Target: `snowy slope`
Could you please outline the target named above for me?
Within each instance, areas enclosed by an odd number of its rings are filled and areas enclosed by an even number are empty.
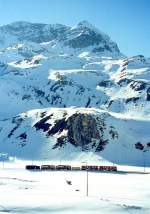
[[[38,160],[39,159],[62,160],[78,160],[82,157],[89,160],[92,152],[96,162],[101,157],[110,161],[123,164],[138,165],[142,166],[145,160],[147,165],[150,165],[149,154],[150,150],[149,133],[149,126],[150,120],[132,119],[126,118],[121,115],[111,113],[101,110],[89,108],[85,109],[86,108],[49,108],[51,109],[33,110],[22,114],[12,118],[11,120],[6,120],[0,121],[0,127],[1,141],[0,146],[2,151],[7,154],[21,158]]]
[[[121,53],[116,43],[111,40],[109,36],[100,31],[86,21],[83,21],[73,27],[64,26],[59,24],[53,25],[23,22],[18,22],[0,27],[0,95],[1,99],[0,118],[0,129],[1,139],[0,146],[1,152],[22,158],[31,158],[33,153],[35,159],[44,158],[44,156],[56,158],[60,155],[62,158],[73,159],[80,158],[80,155],[89,153],[97,158],[101,156],[114,162],[138,165],[143,165],[143,156],[148,159],[150,133],[149,135],[150,97],[150,60],[141,55],[128,58]],[[53,126],[66,115],[74,115],[70,123],[76,124],[76,129],[83,122],[81,130],[77,129],[79,136],[83,132],[81,139],[80,145],[76,145],[70,144],[70,136],[66,134],[71,126],[69,126],[60,132],[59,130],[50,136],[46,136],[45,131],[36,129],[33,124],[42,119],[40,115],[43,111],[43,118],[51,113],[55,114],[55,118],[50,118],[48,122]],[[54,149],[51,148],[57,143],[57,139],[67,135],[64,148],[58,146]],[[104,135],[101,137],[99,125],[103,120],[105,124]],[[97,151],[98,143],[99,138],[99,145],[102,139],[106,144],[102,150]],[[93,124],[97,126],[93,135],[89,130]],[[86,131],[89,134],[86,149],[81,145],[86,143]],[[112,139],[113,131],[116,132],[115,139]],[[25,137],[24,133],[28,134],[26,140]],[[82,116],[78,117],[77,111]],[[83,121],[88,120],[88,125]],[[90,119],[84,115],[90,115]],[[14,133],[9,137],[11,132]],[[31,155],[30,151],[34,151]]]

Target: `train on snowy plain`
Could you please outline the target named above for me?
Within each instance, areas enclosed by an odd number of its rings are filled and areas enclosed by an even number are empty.
[[[88,165],[77,166],[65,165],[40,165],[42,166],[36,165],[26,165],[25,169],[26,168],[28,170],[35,170],[48,171],[52,171],[56,170],[55,171],[61,170],[70,171],[68,170],[76,171],[80,171],[84,170],[89,171],[117,171],[117,167],[115,166],[104,166]]]

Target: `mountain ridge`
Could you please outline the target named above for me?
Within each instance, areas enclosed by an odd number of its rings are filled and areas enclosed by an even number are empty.
[[[150,60],[141,55],[130,57],[124,56],[120,51],[116,43],[111,40],[110,37],[103,33],[87,22],[83,21],[73,27],[69,27],[58,24],[54,25],[20,22],[0,27],[0,95],[1,99],[0,120],[0,132],[2,140],[0,143],[1,152],[10,155],[25,158],[31,158],[30,150],[35,153],[35,158],[44,158],[44,148],[47,148],[47,155],[50,160],[51,157],[58,158],[62,155],[64,157],[69,153],[69,157],[74,159],[83,155],[89,157],[102,157],[114,162],[124,164],[142,165],[144,154],[146,154],[147,164],[150,164],[148,156],[150,151],[149,146],[149,133],[148,133],[150,110],[150,80],[149,76],[150,72]],[[53,114],[50,118],[49,112]],[[123,133],[125,129],[127,136]],[[126,157],[128,152],[128,160]]]
[[[22,22],[14,22],[14,23],[3,26],[0,27],[0,31],[17,37],[21,41],[29,41],[37,43],[46,42],[48,42],[54,40],[58,40],[58,41],[63,43],[63,45],[68,46],[74,48],[83,48],[96,44],[96,45],[101,44],[105,47],[104,48],[100,45],[99,49],[94,49],[94,51],[100,51],[104,52],[104,49],[106,49],[110,52],[115,51],[119,54],[120,51],[115,43],[111,41],[109,37],[105,34],[101,32],[89,23],[87,21],[83,21],[81,22],[77,25],[72,28],[64,25],[58,24],[51,24],[33,23],[21,21]]]

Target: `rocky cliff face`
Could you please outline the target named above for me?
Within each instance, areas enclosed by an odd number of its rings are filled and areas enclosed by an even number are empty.
[[[105,144],[107,144],[109,140],[108,139],[104,139],[104,132],[106,129],[106,124],[104,123],[104,119],[96,117],[95,116],[91,114],[87,114],[83,112],[75,112],[74,114],[67,118],[67,112],[66,115],[62,119],[58,120],[56,120],[54,125],[53,126],[46,121],[51,118],[47,117],[47,116],[43,118],[34,125],[35,129],[37,130],[41,129],[45,132],[47,137],[57,134],[61,135],[57,139],[57,143],[55,144],[53,148],[58,148],[63,146],[68,142],[77,147],[80,147],[82,151],[85,151],[91,149],[89,148],[94,148],[95,151],[102,151],[104,148]],[[113,138],[118,137],[117,132],[114,131],[110,129],[109,135],[113,135]]]
[[[141,55],[128,58],[122,55],[116,43],[111,40],[110,37],[103,33],[87,22],[83,21],[73,27],[70,27],[58,24],[54,25],[38,24],[23,22],[14,23],[0,27],[0,95],[1,99],[0,120],[0,132],[3,140],[0,144],[1,151],[10,155],[27,158],[31,158],[30,150],[34,150],[35,158],[41,158],[46,156],[50,158],[64,155],[66,157],[75,158],[80,154],[85,154],[92,153],[92,156],[101,156],[110,160],[122,163],[128,160],[129,164],[143,164],[142,160],[143,154],[149,154],[149,133],[148,129],[149,125],[150,108],[150,60]],[[128,152],[128,158],[125,157]]]
[[[81,154],[88,157],[92,154],[92,158],[100,156],[114,162],[118,163],[139,165],[143,165],[143,155],[146,160],[147,165],[150,164],[148,156],[150,150],[149,135],[149,122],[134,119],[124,119],[124,117],[120,115],[120,119],[116,114],[96,109],[74,108],[66,108],[62,109],[58,108],[48,108],[50,109],[34,110],[22,114],[7,120],[0,121],[1,145],[1,149],[4,153],[26,159],[49,159],[78,160]]]

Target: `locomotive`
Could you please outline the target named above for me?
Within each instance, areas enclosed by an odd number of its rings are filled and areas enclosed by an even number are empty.
[[[40,166],[36,165],[26,165],[26,169],[29,170],[40,170],[41,169]]]

